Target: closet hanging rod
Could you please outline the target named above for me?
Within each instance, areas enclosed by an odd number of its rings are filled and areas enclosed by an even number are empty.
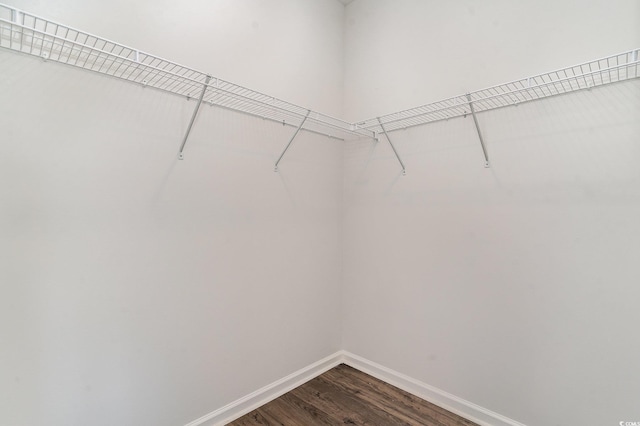
[[[0,3],[0,47],[88,70],[151,87],[192,99],[198,98],[208,74],[109,40]],[[305,115],[308,109],[260,92],[217,78],[212,78],[202,102],[288,124],[299,122]],[[373,137],[373,131],[359,128],[346,121],[314,111],[309,116],[304,130],[340,139],[346,135]]]

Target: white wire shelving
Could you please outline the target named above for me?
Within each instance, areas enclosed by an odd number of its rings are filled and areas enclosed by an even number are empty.
[[[358,129],[349,122],[299,106],[275,97],[212,76],[208,74],[109,40],[0,3],[0,47],[95,72],[168,92],[198,101],[202,95],[202,102],[297,127],[304,120],[304,130],[340,139],[355,135],[372,137],[372,132],[365,129]]]
[[[404,172],[405,167],[388,135],[394,131],[469,115],[473,116],[485,159],[485,167],[489,166],[488,155],[477,118],[478,113],[596,87],[640,77],[640,49],[633,50],[457,96],[405,110],[353,123],[308,109],[260,92],[214,77],[208,74],[106,39],[0,3],[0,47],[13,51],[80,68],[164,91],[198,101],[180,148],[180,158],[201,103],[209,104],[284,124],[297,129],[276,163],[276,167],[299,132],[307,131],[343,140],[358,137],[378,139],[381,134],[388,140]]]
[[[389,134],[395,131],[458,117],[472,116],[482,149],[485,168],[490,166],[487,149],[476,114],[488,111],[596,87],[640,77],[639,67],[640,63],[640,48],[626,52],[514,81],[502,84],[435,102],[354,123],[354,127],[373,131],[386,137],[405,175],[405,166],[390,138]]]
[[[640,77],[639,62],[640,48],[603,58],[487,88],[401,111],[369,119],[355,123],[358,128],[384,132],[382,125],[389,132],[471,114],[471,104],[477,113],[568,93]]]

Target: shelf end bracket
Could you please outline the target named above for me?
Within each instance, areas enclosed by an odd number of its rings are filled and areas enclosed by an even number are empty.
[[[484,167],[489,169],[490,165],[487,150],[484,141],[479,125],[474,107],[470,94],[466,94],[466,96],[472,115],[477,132],[480,142],[485,160]]]
[[[384,126],[384,125],[379,117],[377,117],[377,120],[382,130],[382,132],[389,143],[396,157],[402,168],[402,174],[406,176],[406,171],[405,166],[398,153],[394,145],[389,137],[385,127]],[[379,139],[379,135],[378,133],[378,137]]]
[[[191,131],[204,97],[210,81],[212,77],[207,74],[203,88],[196,105],[182,142],[179,152],[178,157],[179,160],[183,160],[184,158],[183,152],[190,133]]]
[[[291,145],[294,140],[302,128],[304,124],[309,116],[311,112],[311,110],[307,110],[307,113],[298,127],[292,136],[278,159],[275,164],[274,171],[274,172],[278,172],[278,165]]]

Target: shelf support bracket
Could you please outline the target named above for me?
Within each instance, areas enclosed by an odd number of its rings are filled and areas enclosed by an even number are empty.
[[[297,128],[295,132],[290,139],[277,161],[276,160],[274,171],[278,173],[278,165],[289,148],[303,126],[309,116],[311,112],[311,110],[307,110],[307,113],[304,118],[300,124]]]
[[[466,98],[467,98],[472,115],[477,132],[481,145],[483,153],[485,160],[484,167],[489,169],[490,165],[486,147],[481,132],[477,118],[476,114],[470,94],[466,94]]]
[[[396,157],[402,168],[402,174],[406,176],[406,171],[405,166],[403,162],[398,154],[394,145],[389,137],[387,132],[382,122],[381,121],[380,117],[377,117],[377,120],[385,136],[385,137],[389,143]]]
[[[193,112],[192,116],[185,134],[179,151],[178,159],[183,160],[184,158],[183,151],[192,128],[198,113],[200,107],[203,101],[204,96],[208,87],[208,85],[211,79],[211,76],[207,75],[202,91],[200,95],[197,103]]]

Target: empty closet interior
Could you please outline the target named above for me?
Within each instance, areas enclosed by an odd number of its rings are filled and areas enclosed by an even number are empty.
[[[0,425],[123,425],[193,426],[222,424],[343,362],[484,425],[616,425],[640,420],[640,367],[637,363],[640,281],[640,4],[635,0],[514,2],[457,0],[280,0],[150,1],[13,0],[0,9]]]

